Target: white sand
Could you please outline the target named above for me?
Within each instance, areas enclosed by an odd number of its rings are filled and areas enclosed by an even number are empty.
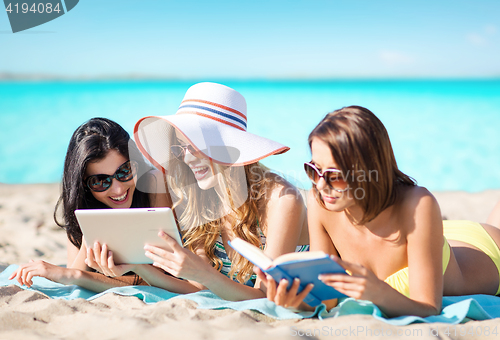
[[[374,339],[392,337],[387,334],[402,334],[404,339],[436,339],[435,333],[442,338],[449,338],[445,333],[447,329],[451,332],[450,337],[456,339],[471,339],[468,335],[460,336],[460,326],[450,326],[442,324],[418,324],[402,327],[394,327],[365,315],[341,317],[327,320],[277,321],[252,311],[239,312],[230,310],[206,310],[196,309],[196,303],[186,300],[176,299],[148,305],[134,297],[124,297],[108,294],[91,302],[81,299],[69,301],[50,299],[40,293],[23,290],[15,286],[0,287],[0,339],[112,339],[131,338],[208,339],[295,339],[301,333],[317,339],[369,338]],[[59,193],[59,184],[21,185],[0,185],[0,271],[9,264],[20,264],[32,259],[41,259],[57,264],[64,264],[66,260],[66,233],[55,224],[52,215]],[[469,219],[483,223],[500,196],[500,190],[473,194],[458,192],[434,193],[442,208],[442,215],[449,219]],[[500,323],[497,319],[479,322],[470,322],[464,325],[468,330],[488,327],[500,329]],[[494,339],[495,336],[483,336],[479,339]]]

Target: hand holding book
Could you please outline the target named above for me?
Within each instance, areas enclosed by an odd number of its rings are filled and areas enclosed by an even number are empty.
[[[278,284],[270,275],[265,273],[256,266],[255,265],[254,271],[267,288],[267,298],[276,304],[295,311],[314,309],[303,302],[314,286],[315,285],[311,283],[299,292],[300,286],[300,279],[295,278],[291,284],[285,279],[282,279]]]
[[[288,289],[297,289],[298,297],[308,284],[313,284],[313,286],[305,297],[304,302],[313,307],[319,305],[321,301],[333,299],[346,296],[332,287],[325,284],[317,276],[324,274],[339,273],[347,275],[346,271],[328,255],[323,252],[308,252],[284,254],[273,260],[264,254],[262,250],[239,238],[236,238],[229,242],[230,246],[267,274],[273,277],[274,280],[279,283],[283,278],[288,281]],[[295,278],[299,279],[298,287],[294,287],[293,284]]]

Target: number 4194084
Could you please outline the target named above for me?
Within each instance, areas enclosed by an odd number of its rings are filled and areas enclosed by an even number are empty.
[[[15,12],[16,13],[20,13],[20,8],[22,13],[26,13],[30,12],[35,13],[50,13],[55,12],[59,13],[61,10],[58,2],[55,7],[50,3],[43,3],[41,2],[37,4],[35,2],[31,7],[26,3],[18,4],[17,2],[13,7],[11,2],[6,8],[6,11],[9,13]]]

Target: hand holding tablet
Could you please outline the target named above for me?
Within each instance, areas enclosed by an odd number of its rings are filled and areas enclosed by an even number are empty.
[[[88,246],[92,251],[96,242],[99,242],[99,249],[101,253],[105,251],[104,255],[107,257],[108,250],[112,251],[114,263],[119,264],[150,264],[154,262],[151,259],[145,256],[144,246],[147,244],[163,248],[169,247],[158,235],[160,230],[171,236],[178,244],[182,246],[181,238],[171,208],[131,208],[129,209],[94,209],[76,210],[75,214]],[[106,249],[100,247],[106,244]]]

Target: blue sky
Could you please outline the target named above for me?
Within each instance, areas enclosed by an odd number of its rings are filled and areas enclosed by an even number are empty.
[[[239,78],[385,78],[389,77],[436,78],[500,77],[500,0],[418,0],[399,1],[373,0],[278,0],[256,1],[82,0],[72,11],[53,21],[23,32],[12,34],[6,12],[0,12],[0,73],[47,74],[75,77],[129,76],[133,75],[190,79]]]

